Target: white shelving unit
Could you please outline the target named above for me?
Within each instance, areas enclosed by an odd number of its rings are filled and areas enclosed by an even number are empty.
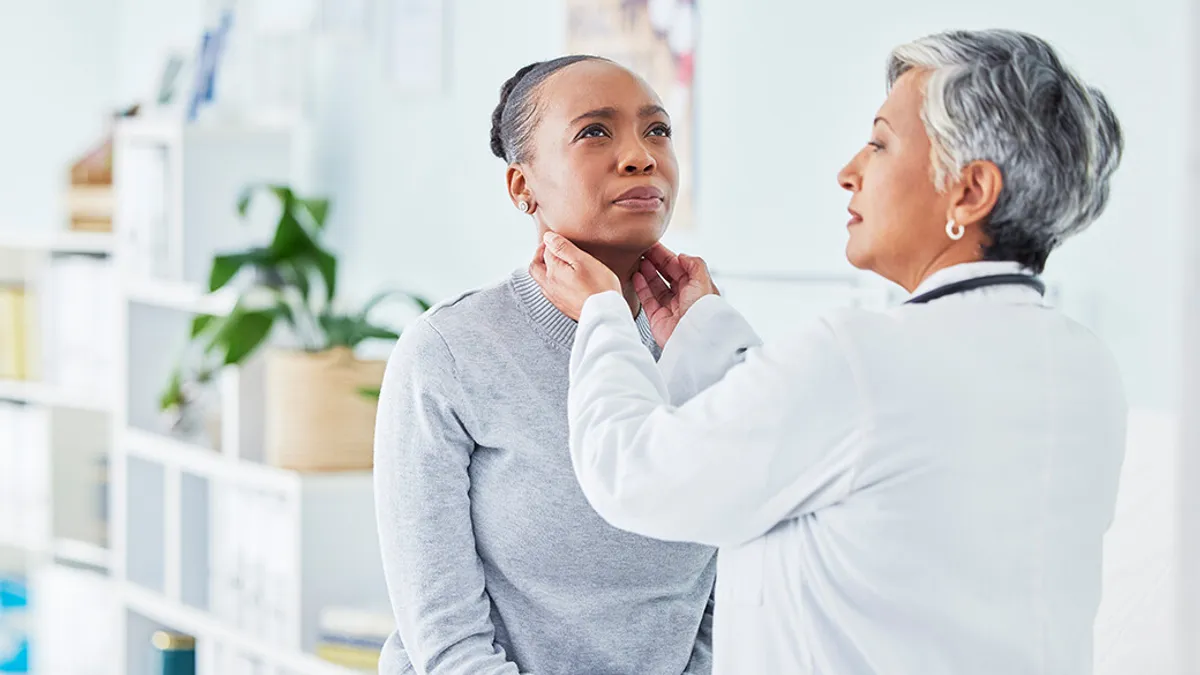
[[[111,411],[111,402],[102,397],[82,394],[49,384],[33,381],[0,379],[0,399],[53,408],[67,408],[104,413]]]
[[[348,675],[355,672],[314,657],[320,612],[327,607],[388,608],[376,536],[370,472],[306,474],[270,466],[263,461],[263,374],[260,360],[221,372],[214,396],[214,433],[186,436],[173,431],[158,408],[159,396],[186,341],[194,314],[228,314],[236,299],[227,293],[206,293],[208,265],[215,253],[268,243],[276,218],[269,199],[260,199],[243,222],[234,211],[239,192],[249,183],[298,182],[296,134],[281,129],[209,128],[133,118],[119,122],[115,130],[114,235],[23,229],[0,230],[0,277],[36,278],[59,258],[78,255],[105,260],[113,272],[111,296],[103,302],[105,326],[113,331],[113,374],[100,387],[60,384],[58,380],[0,380],[0,403],[42,410],[48,447],[36,452],[51,506],[28,536],[0,537],[0,567],[15,560],[27,570],[35,616],[33,672],[39,675],[153,675],[152,633],[164,629],[193,635],[197,642],[197,672],[203,675]],[[95,489],[98,460],[105,460],[105,491]],[[69,646],[71,632],[89,630],[89,639]],[[88,613],[67,616],[72,602],[88,605]],[[107,517],[98,527],[95,512]]]
[[[87,267],[102,275],[111,268],[115,239],[107,234],[0,228],[0,279],[26,287],[26,339],[32,346],[25,358],[31,380],[0,379],[0,404],[10,417],[0,425],[0,482],[15,481],[0,488],[0,499],[18,497],[0,518],[9,536],[0,535],[5,569],[25,578],[33,610],[31,658],[35,673],[69,672],[84,675],[120,675],[114,659],[72,660],[71,654],[82,644],[111,644],[116,638],[115,621],[94,621],[98,614],[117,615],[108,572],[110,554],[104,517],[104,494],[100,472],[109,453],[113,402],[100,385],[101,375],[86,383],[57,371],[48,362],[62,356],[55,352],[75,343],[63,339],[67,327],[54,314],[65,303],[91,304],[78,294],[83,290],[94,298],[111,297],[116,288],[89,288],[60,274],[65,267]],[[97,349],[105,348],[103,324],[88,338]],[[103,307],[87,307],[88,311],[103,313]],[[87,625],[87,638],[79,638]]]
[[[59,253],[81,253],[108,254],[112,253],[114,244],[113,236],[107,233],[75,232],[66,231],[56,232],[0,226],[0,249],[46,254]]]
[[[179,127],[133,120],[117,128],[115,173],[117,245],[113,251],[120,277],[117,315],[120,383],[114,399],[111,468],[111,567],[124,610],[121,673],[141,675],[151,666],[146,641],[153,630],[165,628],[196,637],[198,673],[206,675],[344,675],[354,672],[315,658],[319,612],[328,605],[387,608],[376,534],[370,472],[306,474],[266,465],[263,460],[263,389],[261,361],[253,360],[240,368],[226,368],[218,378],[208,432],[186,437],[168,430],[156,405],[196,314],[227,314],[236,300],[226,292],[206,293],[208,266],[214,253],[269,243],[276,216],[269,199],[257,199],[246,222],[239,222],[234,207],[244,185],[268,182],[297,182],[297,137],[277,129]],[[145,192],[134,177],[151,167],[166,174],[149,180],[150,187],[162,186],[167,198],[152,214],[145,207]],[[147,253],[156,256],[156,265],[142,264]],[[147,232],[159,227],[161,237]]]

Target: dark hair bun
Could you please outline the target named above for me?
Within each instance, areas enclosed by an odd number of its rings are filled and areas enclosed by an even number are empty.
[[[507,160],[502,130],[503,114],[511,94],[523,77],[541,63],[537,62],[525,66],[520,69],[501,86],[500,93],[500,100],[493,112],[490,141],[491,150],[496,157]]]

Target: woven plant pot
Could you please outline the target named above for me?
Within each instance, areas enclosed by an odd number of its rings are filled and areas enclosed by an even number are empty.
[[[315,353],[276,349],[267,351],[265,362],[265,460],[272,465],[297,471],[334,471],[371,469],[373,462],[373,440],[377,400],[359,393],[361,388],[377,389],[381,384],[386,362],[381,360],[360,361],[345,347]]]

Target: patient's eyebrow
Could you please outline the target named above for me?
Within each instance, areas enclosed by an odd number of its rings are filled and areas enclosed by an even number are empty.
[[[578,116],[571,121],[572,125],[588,119],[602,119],[609,120],[614,119],[619,115],[619,111],[614,107],[609,106],[588,111]],[[654,116],[660,114],[669,118],[669,115],[663,106],[655,104],[648,104],[640,108],[638,112],[638,117],[645,118]]]

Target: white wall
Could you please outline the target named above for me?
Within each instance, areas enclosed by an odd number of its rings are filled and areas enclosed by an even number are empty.
[[[866,138],[871,117],[884,96],[883,65],[889,46],[939,29],[1003,26],[1030,30],[1051,40],[1086,79],[1104,88],[1127,131],[1127,155],[1115,180],[1111,207],[1100,222],[1051,258],[1050,276],[1064,282],[1070,311],[1102,333],[1121,360],[1135,404],[1171,405],[1176,385],[1175,331],[1183,160],[1179,139],[1185,128],[1181,63],[1185,50],[1182,0],[1104,1],[1084,12],[1071,0],[1022,0],[984,5],[937,0],[914,3],[802,3],[754,0],[703,3],[698,73],[699,219],[695,232],[670,236],[670,242],[706,255],[715,266],[736,271],[847,271],[843,255],[846,196],[836,185],[835,172]],[[341,198],[335,230],[345,257],[348,287],[363,292],[389,282],[418,287],[440,297],[490,281],[525,263],[532,246],[532,230],[503,196],[503,166],[488,151],[487,135],[498,86],[520,65],[561,51],[563,14],[556,0],[509,3],[462,0],[454,4],[451,80],[447,96],[434,100],[402,100],[379,75],[377,54],[342,55],[324,76],[321,118],[326,142],[322,178]]]
[[[1014,0],[984,5],[943,0],[814,4],[765,0],[702,3],[698,75],[698,222],[695,232],[670,234],[669,243],[706,256],[714,266],[731,271],[848,271],[843,254],[846,197],[835,183],[835,172],[865,139],[871,117],[884,96],[883,65],[888,49],[899,42],[942,29],[1000,26],[1030,30],[1052,40],[1085,78],[1104,88],[1126,129],[1127,155],[1114,183],[1112,204],[1102,220],[1051,258],[1050,276],[1065,283],[1067,309],[1105,336],[1124,368],[1134,404],[1172,406],[1177,385],[1177,312],[1181,207],[1184,197],[1184,0],[1102,0],[1083,10],[1072,0]],[[344,290],[362,296],[384,285],[401,285],[441,297],[494,280],[526,262],[533,245],[531,226],[506,202],[502,165],[487,149],[490,116],[500,84],[522,64],[561,52],[565,14],[558,0],[501,3],[488,0],[452,1],[449,83],[444,97],[404,98],[384,78],[379,46],[325,40],[314,49],[315,186],[336,196],[332,241],[343,253]],[[16,104],[0,112],[0,148],[19,159],[0,168],[6,192],[13,188],[0,220],[53,221],[51,175],[97,128],[105,107],[151,89],[166,46],[195,44],[206,0],[55,0],[17,5],[10,0],[4,11],[20,21],[0,20],[0,74]],[[49,31],[35,39],[33,27]]]
[[[114,46],[115,0],[40,0],[36,2],[0,0],[0,86],[4,86],[0,108],[0,227],[41,228],[62,226],[65,217],[61,199],[69,182],[69,164],[100,138],[114,107],[115,54]]]

